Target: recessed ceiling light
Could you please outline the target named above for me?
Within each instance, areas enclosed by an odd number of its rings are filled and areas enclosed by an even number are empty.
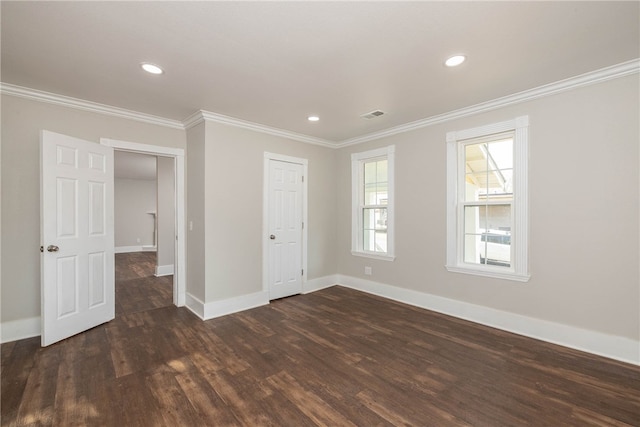
[[[463,63],[466,59],[467,58],[463,55],[456,55],[451,57],[446,60],[445,65],[449,67],[454,67],[459,65]]]
[[[314,122],[315,122],[319,121],[319,117],[317,116],[309,116],[308,119],[309,121]]]
[[[163,69],[156,65],[149,63],[142,63],[141,66],[143,69],[149,73],[159,75],[159,74],[163,74]]]

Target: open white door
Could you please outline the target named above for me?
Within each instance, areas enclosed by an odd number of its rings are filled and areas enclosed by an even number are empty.
[[[113,148],[47,131],[42,131],[40,140],[41,156],[41,299],[42,346],[46,346],[111,320],[115,313],[113,188]]]
[[[270,159],[269,164],[268,218],[269,240],[269,300],[302,293],[302,257],[303,165]]]

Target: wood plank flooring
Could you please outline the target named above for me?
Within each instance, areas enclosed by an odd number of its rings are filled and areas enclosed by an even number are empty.
[[[116,284],[115,288],[116,316],[141,311],[173,305],[172,293],[173,281],[173,275],[155,277],[156,252],[135,252],[133,253],[123,253],[115,255],[115,278]]]
[[[204,322],[185,309],[172,306],[142,308],[142,303],[118,302],[123,310],[114,321],[42,350],[36,337],[2,345],[2,425],[204,426],[640,426],[640,368],[485,327],[340,287],[332,287],[315,293],[278,300],[269,305]],[[119,292],[118,299],[126,299],[125,293]]]

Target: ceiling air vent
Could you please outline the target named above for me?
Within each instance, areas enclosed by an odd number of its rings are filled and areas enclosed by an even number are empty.
[[[379,110],[375,110],[368,113],[362,114],[360,117],[367,119],[372,119],[384,115],[382,114],[386,114],[383,111]]]

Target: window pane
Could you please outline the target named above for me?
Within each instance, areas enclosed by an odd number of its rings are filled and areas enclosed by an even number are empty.
[[[502,234],[487,233],[482,239],[485,240],[486,248],[486,252],[482,254],[482,257],[488,265],[496,265],[509,267],[511,263],[511,254],[510,235]]]
[[[386,230],[384,231],[376,231],[375,234],[375,252],[386,253],[387,251],[387,234]]]
[[[365,184],[364,193],[364,205],[377,205],[378,203],[376,202],[378,197],[377,188],[377,187],[376,183],[368,183],[370,184]]]
[[[481,234],[485,232],[486,226],[486,206],[466,206],[464,209],[464,234]]]
[[[486,224],[485,231],[491,232],[494,230],[502,232],[511,232],[511,204],[505,204],[503,205],[488,205],[486,209],[480,215],[482,223]],[[486,218],[484,216],[486,212]]]
[[[364,230],[363,235],[363,250],[373,252],[375,249],[375,231],[373,230]]]
[[[365,208],[363,211],[363,249],[366,251],[383,253],[387,252],[387,208]]]
[[[466,206],[464,210],[464,239],[463,258],[464,262],[479,264],[484,256],[486,244],[481,239],[482,235],[485,231],[486,223],[486,206]]]
[[[365,185],[368,184],[375,184],[376,180],[376,162],[365,162],[364,165],[364,181]]]
[[[387,181],[388,172],[387,171],[388,167],[387,163],[388,163],[386,159],[382,160],[380,160],[376,162],[376,170],[377,182],[381,183]]]
[[[497,199],[508,200],[513,200],[513,138],[508,138],[495,141],[464,145],[465,165],[465,187],[464,201],[470,201],[493,200]]]
[[[386,231],[387,227],[387,208],[364,208],[363,211],[363,230],[381,230]]]
[[[513,169],[513,142],[512,138],[505,139],[489,143],[487,147],[488,152],[493,164],[491,169]]]
[[[465,162],[467,166],[467,172],[482,174],[484,172],[488,170],[486,151],[486,143],[478,143],[476,144],[469,144],[465,146]]]
[[[485,233],[483,234],[482,239],[486,244],[486,251],[482,255],[486,263],[490,265],[510,266],[511,262],[511,224],[512,220],[510,203],[502,205],[488,205],[486,211],[486,219],[487,228]]]
[[[388,161],[385,159],[368,162],[364,163],[364,173],[365,177],[364,188],[364,205],[386,205],[388,201],[388,176],[387,178]]]
[[[388,201],[388,184],[385,180],[385,182],[378,182],[377,187],[376,200],[376,204],[379,205],[387,205]]]
[[[481,241],[481,236],[474,234],[466,234],[464,240],[464,256],[463,258],[464,262],[469,263],[480,264],[480,254],[484,252],[485,248],[484,247],[485,243]]]

